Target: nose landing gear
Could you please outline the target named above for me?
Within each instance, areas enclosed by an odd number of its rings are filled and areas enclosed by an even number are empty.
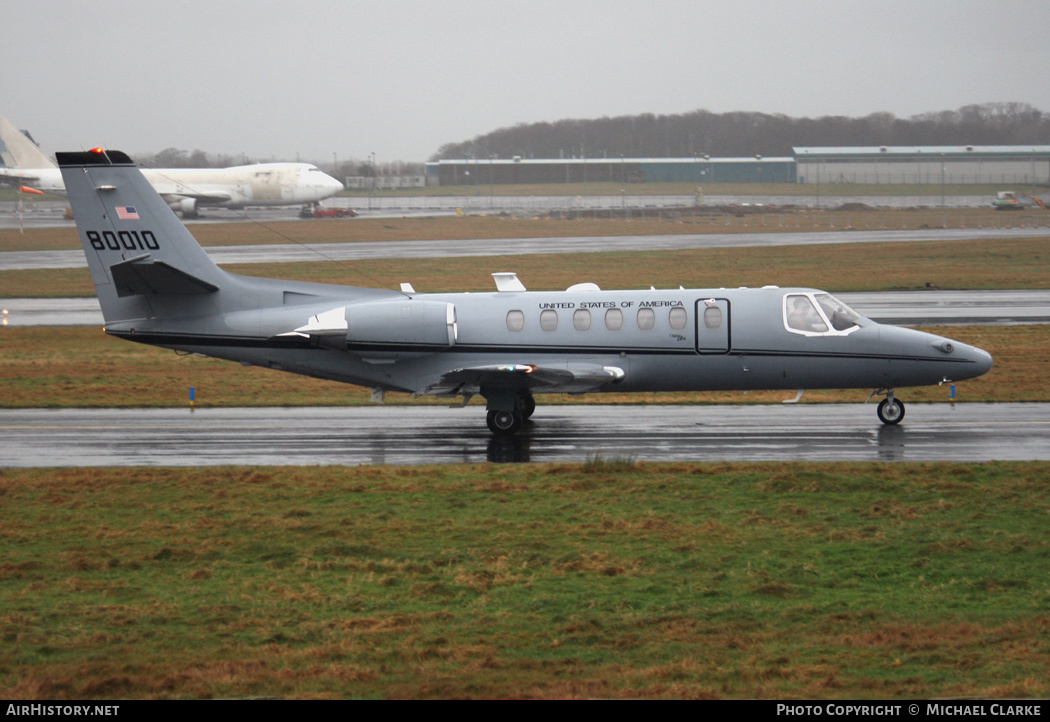
[[[878,417],[882,423],[889,425],[898,425],[905,415],[905,407],[903,403],[895,398],[893,390],[891,389],[886,391],[886,398],[878,404],[877,411]]]

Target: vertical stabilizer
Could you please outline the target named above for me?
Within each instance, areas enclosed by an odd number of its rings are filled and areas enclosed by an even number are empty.
[[[57,166],[21,131],[4,118],[0,116],[0,159],[3,165],[11,169],[53,169]]]
[[[216,312],[219,287],[228,276],[216,266],[127,155],[121,152],[95,149],[87,152],[58,153],[57,157],[84,250],[106,322],[165,319],[201,315]]]

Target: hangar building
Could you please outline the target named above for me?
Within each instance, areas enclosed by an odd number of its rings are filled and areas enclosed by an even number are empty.
[[[929,184],[1023,183],[1028,184],[1050,184],[1050,146],[948,146],[876,147],[793,147],[797,183]]]
[[[1050,145],[1031,146],[801,147],[793,148],[794,157],[772,157],[712,158],[700,155],[683,158],[571,158],[567,159],[477,158],[432,161],[425,164],[426,185],[469,185],[484,186],[500,184],[608,182],[621,184],[667,182],[710,183],[853,183],[876,184],[952,184],[997,183],[1050,184]]]

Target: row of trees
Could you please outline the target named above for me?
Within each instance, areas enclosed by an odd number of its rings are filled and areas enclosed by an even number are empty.
[[[885,111],[860,118],[829,116],[812,119],[753,112],[713,113],[705,110],[673,115],[648,114],[588,120],[571,120],[513,125],[464,142],[444,144],[430,160],[521,156],[525,158],[613,157],[689,157],[695,154],[715,157],[770,156],[791,156],[793,147],[820,146],[1007,145],[1042,144],[1050,143],[1050,116],[1026,103],[1009,102],[969,105],[954,111],[926,113],[903,119]]]
[[[705,154],[714,157],[791,156],[793,147],[809,146],[1021,145],[1050,143],[1050,115],[1024,102],[972,104],[956,110],[926,113],[903,119],[885,111],[859,118],[828,116],[817,118],[793,118],[785,115],[750,112],[714,113],[704,110],[672,115],[643,115],[522,124],[496,130],[468,141],[443,145],[430,159],[498,158],[643,157],[688,157]],[[168,148],[152,155],[139,155],[134,159],[144,166],[157,168],[220,167],[258,162],[242,154],[236,156]],[[423,173],[422,163],[394,162],[373,169],[368,162],[352,159],[317,165],[339,177],[350,175],[407,175]]]

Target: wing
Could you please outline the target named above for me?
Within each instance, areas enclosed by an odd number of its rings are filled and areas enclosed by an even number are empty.
[[[194,199],[204,203],[223,203],[231,201],[233,197],[232,193],[225,191],[211,191],[195,192],[188,190],[177,192],[165,192],[160,194],[165,201],[169,203],[177,202],[183,199]]]
[[[607,384],[613,384],[624,378],[625,372],[617,367],[588,364],[568,363],[564,368],[560,367],[513,363],[509,364],[477,366],[450,370],[444,373],[438,381],[417,391],[414,395],[429,395],[450,396],[478,394],[483,389],[499,389],[535,393],[583,393],[596,390]]]

